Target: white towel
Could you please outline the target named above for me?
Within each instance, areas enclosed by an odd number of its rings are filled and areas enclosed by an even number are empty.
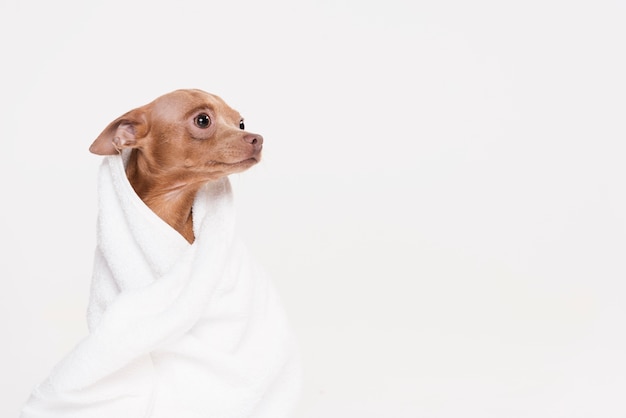
[[[277,294],[271,284],[234,235],[234,214],[230,184],[227,178],[206,184],[197,195],[193,208],[195,242],[190,244],[146,206],[134,192],[124,173],[125,156],[105,157],[99,175],[98,238],[87,319],[90,332],[52,371],[48,378],[34,390],[21,412],[21,418],[238,418],[242,417],[267,418],[290,417],[296,405],[300,388],[300,371],[296,347]]]

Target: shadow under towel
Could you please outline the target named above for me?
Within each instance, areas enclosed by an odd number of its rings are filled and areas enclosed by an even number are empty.
[[[297,404],[300,387],[300,370],[295,344],[277,294],[272,285],[234,235],[234,214],[230,184],[227,178],[209,183],[198,193],[193,208],[195,242],[191,245],[144,204],[135,193],[125,176],[125,155],[105,157],[99,173],[99,193],[98,236],[90,298],[87,317],[90,333],[52,370],[48,378],[36,388],[22,409],[21,418],[201,418],[288,418]]]

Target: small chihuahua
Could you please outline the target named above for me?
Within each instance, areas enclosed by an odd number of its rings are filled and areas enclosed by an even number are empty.
[[[100,155],[114,155],[126,148],[132,149],[126,168],[126,173],[134,190],[147,206],[192,244],[195,240],[191,213],[195,195],[202,185],[208,181],[246,170],[260,161],[263,142],[263,136],[245,131],[244,121],[240,114],[231,108],[218,96],[194,89],[190,90],[177,90],[159,97],[149,104],[130,111],[109,124],[89,148],[92,153]]]
[[[110,123],[91,145],[90,151],[101,156],[123,154],[123,158],[106,158],[101,167],[99,183],[98,243],[95,256],[88,315],[89,335],[54,368],[49,378],[35,389],[23,408],[21,418],[64,417],[198,417],[203,416],[256,417],[286,417],[297,404],[301,385],[298,349],[277,293],[263,271],[235,237],[230,188],[224,176],[243,171],[260,162],[263,136],[245,131],[243,117],[218,97],[199,90],[177,90],[129,112]],[[133,194],[133,189],[145,204],[185,239],[178,239],[177,233],[155,220]]]

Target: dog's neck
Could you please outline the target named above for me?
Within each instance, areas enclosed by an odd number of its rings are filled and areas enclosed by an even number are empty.
[[[130,155],[126,167],[126,173],[130,183],[137,194],[148,207],[173,228],[181,234],[189,243],[193,243],[195,239],[193,231],[192,208],[196,194],[203,183],[183,178],[179,175],[155,168],[136,149]]]

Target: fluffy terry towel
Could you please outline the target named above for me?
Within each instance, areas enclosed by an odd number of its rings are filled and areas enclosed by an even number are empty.
[[[21,418],[191,418],[288,417],[294,408],[299,394],[300,372],[295,345],[277,295],[271,284],[234,235],[234,215],[230,185],[227,178],[209,183],[198,193],[193,208],[195,242],[191,245],[147,207],[134,192],[125,174],[124,166],[127,155],[105,157],[99,175],[99,196],[98,237],[88,315],[89,334],[52,370],[48,378],[34,390],[21,412]]]

